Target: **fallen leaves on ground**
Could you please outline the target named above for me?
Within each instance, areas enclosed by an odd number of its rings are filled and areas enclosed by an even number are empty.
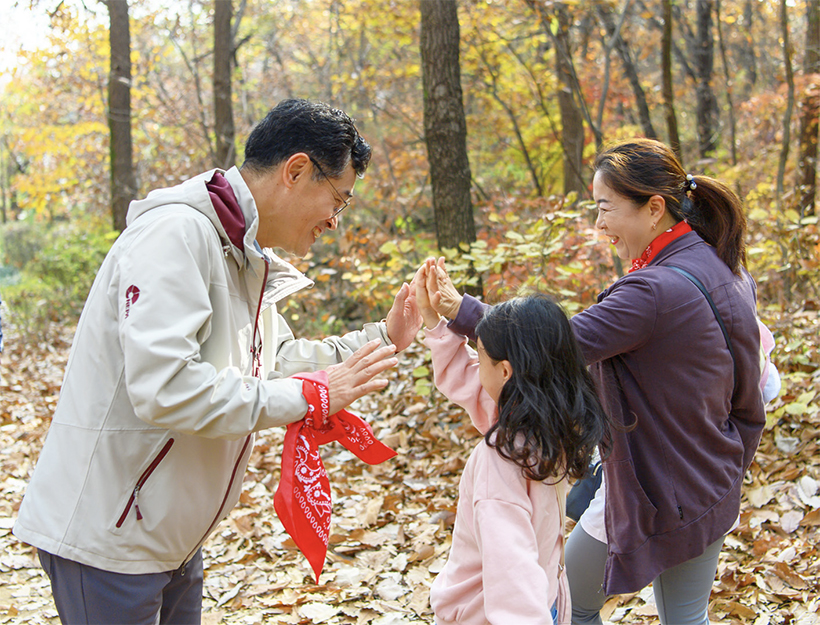
[[[206,543],[203,623],[255,623],[389,625],[433,622],[428,592],[449,551],[460,474],[478,437],[463,412],[430,388],[429,360],[423,347],[415,344],[403,354],[399,368],[390,373],[391,385],[383,393],[360,400],[352,410],[370,421],[380,439],[398,451],[398,457],[371,468],[336,443],[321,448],[333,491],[333,515],[328,556],[317,586],[307,563],[274,514],[273,493],[278,482],[283,428],[258,434],[239,504]],[[783,374],[784,390],[770,408],[770,423],[747,479],[739,527],[727,537],[712,594],[710,613],[714,623],[768,625],[820,625],[820,558],[817,549],[820,520],[820,459],[817,418],[820,404],[817,339],[820,320],[814,311],[768,319],[778,339],[776,361]],[[11,527],[56,404],[73,328],[59,328],[39,345],[21,345],[10,331],[2,361],[0,392],[0,451],[3,495],[0,512],[0,623],[58,623],[47,579],[37,563],[34,550],[11,536]],[[637,594],[612,597],[603,610],[609,623],[659,623],[650,587]]]

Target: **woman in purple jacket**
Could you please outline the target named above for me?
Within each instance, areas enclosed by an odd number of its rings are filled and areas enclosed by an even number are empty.
[[[638,139],[614,145],[596,157],[593,195],[598,208],[597,228],[609,238],[620,258],[631,262],[631,271],[601,293],[596,304],[572,318],[572,325],[612,422],[612,439],[604,456],[604,486],[571,535],[567,547],[567,566],[573,606],[573,623],[601,623],[600,611],[608,595],[635,592],[652,583],[661,622],[665,625],[708,625],[708,600],[724,538],[738,519],[743,477],[752,460],[766,420],[760,388],[759,333],[756,318],[756,288],[745,268],[745,219],[739,198],[724,185],[708,177],[688,175],[670,149],[657,141]],[[431,300],[439,313],[452,319],[450,328],[470,336],[485,305],[455,291],[440,260],[438,266],[438,291]],[[681,268],[704,284],[728,333],[729,345],[707,298],[693,282],[670,267]]]

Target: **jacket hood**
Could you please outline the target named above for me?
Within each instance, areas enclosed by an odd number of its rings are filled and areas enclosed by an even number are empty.
[[[246,258],[260,257],[259,247],[255,245],[255,238],[258,228],[258,215],[254,200],[237,167],[233,167],[229,170],[213,169],[189,179],[174,187],[152,190],[145,199],[134,201],[130,204],[125,223],[129,225],[146,213],[153,209],[171,204],[180,204],[188,206],[206,216],[214,226],[222,242],[224,251],[233,255],[240,266],[244,266]],[[211,200],[207,186],[217,172],[222,173],[230,185],[244,216],[245,227],[244,246],[240,248],[232,242]]]
[[[126,220],[127,226],[153,209],[171,204],[184,205],[205,215],[216,229],[226,255],[231,254],[241,268],[249,265],[255,269],[262,269],[261,262],[266,261],[270,268],[263,305],[265,307],[303,288],[312,286],[313,282],[289,263],[275,255],[270,249],[263,250],[256,241],[259,219],[255,201],[238,168],[233,166],[230,170],[213,169],[189,179],[174,187],[152,190],[145,199],[134,201],[130,204]],[[242,247],[237,246],[238,240],[235,230],[235,219],[239,215],[231,215],[224,206],[219,211],[215,208],[207,186],[216,173],[221,173],[229,184],[244,218],[245,230]]]

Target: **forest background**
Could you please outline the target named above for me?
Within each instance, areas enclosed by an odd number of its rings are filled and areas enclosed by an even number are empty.
[[[819,0],[337,0],[129,0],[2,0],[4,16],[27,10],[40,26],[30,34],[6,23],[0,81],[0,289],[6,348],[0,360],[0,481],[0,622],[57,622],[47,584],[30,548],[15,541],[9,531],[55,405],[74,326],[98,265],[118,233],[128,200],[217,166],[240,163],[245,136],[272,105],[288,96],[324,100],[349,112],[373,147],[373,161],[339,230],[322,238],[306,258],[291,260],[317,282],[315,288],[287,300],[282,311],[300,336],[324,336],[384,315],[395,291],[427,255],[443,253],[460,285],[492,302],[532,288],[554,293],[571,314],[594,302],[596,294],[624,270],[594,229],[590,162],[608,140],[651,135],[676,146],[688,172],[716,176],[738,191],[748,212],[748,265],[759,286],[759,314],[776,335],[775,362],[783,377],[783,392],[769,407],[766,433],[747,480],[740,526],[727,540],[712,597],[712,619],[728,623],[820,623],[818,532],[820,509],[818,303],[820,249],[815,196],[820,75]],[[271,490],[278,481],[279,431],[260,435],[241,503],[206,546],[206,622],[391,623],[433,622],[427,603],[429,585],[448,551],[460,471],[477,438],[462,414],[431,387],[428,356],[418,345],[407,351],[386,392],[355,407],[400,454],[390,466],[362,467],[330,445],[324,455],[334,489],[334,533],[325,571],[318,587],[272,511]],[[657,623],[651,592],[612,598],[605,610],[612,622]]]

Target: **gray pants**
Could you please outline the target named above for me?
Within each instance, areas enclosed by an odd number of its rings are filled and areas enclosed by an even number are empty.
[[[717,568],[718,558],[723,542],[722,538],[706,548],[704,554],[661,573],[652,583],[660,620],[663,625],[709,625],[708,612],[708,603]],[[567,541],[565,559],[572,604],[572,625],[603,623],[599,612],[607,599],[602,590],[608,545],[590,537],[578,523]]]
[[[40,561],[51,582],[54,601],[63,625],[112,625],[117,624],[140,625],[198,625],[201,621],[203,567],[201,550],[185,565],[174,571],[152,574],[123,574],[106,571],[85,565],[38,550]]]

